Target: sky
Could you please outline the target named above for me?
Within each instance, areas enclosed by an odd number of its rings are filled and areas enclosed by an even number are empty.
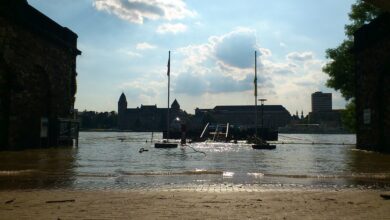
[[[193,114],[195,108],[212,108],[217,105],[254,105],[254,79],[255,51],[257,51],[258,98],[267,98],[266,104],[282,105],[292,114],[303,111],[305,115],[311,110],[311,93],[318,91],[331,92],[333,99],[333,109],[345,108],[345,101],[338,92],[326,87],[327,76],[321,69],[328,61],[325,56],[326,49],[336,47],[345,39],[344,25],[349,23],[348,16],[353,0],[329,0],[325,1],[299,0],[290,1],[282,0],[137,0],[28,0],[29,4],[45,14],[61,25],[69,28],[78,35],[78,47],[83,54],[77,57],[77,90],[75,107],[81,111],[85,110],[100,111],[117,111],[117,103],[122,91],[126,95],[129,109],[144,105],[167,106],[167,71],[168,51],[171,51],[171,100],[177,99],[182,109]]]

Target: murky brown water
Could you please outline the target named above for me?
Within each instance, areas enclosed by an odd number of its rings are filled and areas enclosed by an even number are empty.
[[[206,155],[199,153],[188,147],[173,149],[155,149],[150,142],[151,133],[144,133],[81,132],[79,148],[60,148],[29,150],[13,152],[0,152],[0,189],[72,188],[91,189],[125,189],[141,187],[153,187],[174,184],[182,185],[191,184],[213,184],[217,183],[297,186],[308,187],[363,187],[390,188],[390,155],[355,150],[353,145],[355,141],[355,135],[299,135],[295,134],[283,135],[278,139],[285,144],[278,144],[276,150],[270,151],[253,150],[247,144],[201,143],[194,144],[190,146],[199,151],[204,151]],[[312,144],[312,142],[319,143],[344,143],[344,145]],[[142,147],[150,151],[142,153],[137,152]],[[155,139],[161,138],[161,134],[154,134]]]

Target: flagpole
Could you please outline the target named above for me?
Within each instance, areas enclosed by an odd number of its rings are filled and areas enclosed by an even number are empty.
[[[258,130],[257,126],[258,120],[257,101],[257,51],[255,51],[255,77],[254,81],[255,91],[255,95],[254,93],[255,97],[255,137],[257,137]]]
[[[170,136],[169,134],[170,132],[169,133],[170,122],[169,117],[170,119],[169,115],[170,107],[169,103],[170,105],[170,51],[169,51],[168,68],[167,74],[168,76],[168,101],[167,105],[168,103],[167,114],[167,140],[168,140]]]

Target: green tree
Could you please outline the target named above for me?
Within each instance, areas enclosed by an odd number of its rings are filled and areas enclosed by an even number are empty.
[[[343,119],[345,127],[354,128],[355,126],[355,111],[354,107],[355,87],[355,69],[354,71],[355,61],[353,55],[351,52],[354,44],[353,33],[363,25],[368,23],[377,17],[381,12],[381,10],[361,0],[357,0],[355,4],[352,5],[349,17],[351,23],[345,26],[345,33],[347,38],[337,47],[326,50],[326,58],[330,60],[324,67],[323,71],[329,75],[329,78],[326,85],[336,90],[340,91],[344,98],[349,102],[346,107],[346,111],[343,115]]]
[[[117,121],[118,115],[117,113],[113,111],[109,112],[102,112],[86,111],[86,110],[82,112],[79,112],[79,116],[78,116],[81,122],[80,128],[88,130],[89,129],[113,129],[117,127]]]
[[[345,111],[344,110],[341,116],[341,118],[342,122],[347,129],[352,132],[356,132],[355,113],[355,103],[356,102],[352,101],[348,103],[347,103]]]
[[[353,55],[351,52],[354,42],[353,35],[355,31],[363,25],[368,23],[377,17],[381,12],[381,10],[361,0],[357,0],[356,4],[353,4],[349,16],[351,23],[345,26],[345,32],[347,39],[342,42],[338,47],[329,49],[326,50],[326,58],[330,60],[324,67],[323,71],[329,75],[329,78],[327,82],[327,86],[335,89],[340,91],[343,96],[348,100],[352,99],[355,95],[355,90],[354,67],[355,65]]]

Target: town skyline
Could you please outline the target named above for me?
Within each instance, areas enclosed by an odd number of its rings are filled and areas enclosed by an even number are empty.
[[[124,92],[128,99],[129,107],[136,107],[142,104],[166,107],[166,67],[168,59],[168,50],[172,50],[171,65],[171,100],[177,99],[183,109],[192,114],[195,108],[209,108],[219,105],[253,105],[254,50],[258,50],[258,77],[259,97],[268,98],[266,104],[279,104],[285,106],[293,115],[296,110],[310,112],[310,95],[317,91],[333,93],[333,108],[344,108],[345,102],[339,93],[325,86],[327,75],[320,70],[326,62],[325,50],[336,46],[344,39],[343,26],[349,22],[347,16],[353,1],[340,2],[336,1],[321,2],[299,1],[292,3],[278,1],[274,2],[248,1],[244,4],[232,1],[171,1],[172,8],[167,2],[159,2],[151,6],[146,0],[135,3],[116,0],[112,1],[94,0],[73,1],[57,0],[28,0],[29,3],[57,22],[75,31],[79,35],[78,46],[82,53],[78,58],[77,71],[78,90],[76,96],[76,107],[80,110],[109,111],[116,110],[120,94]]]

